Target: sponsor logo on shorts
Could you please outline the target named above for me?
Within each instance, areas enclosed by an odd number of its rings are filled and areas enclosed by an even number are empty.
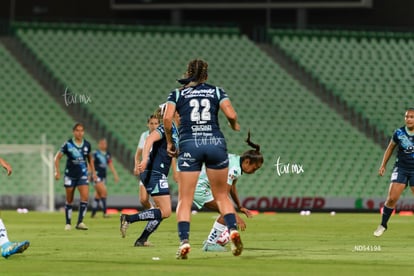
[[[159,182],[159,187],[162,189],[164,189],[168,188],[168,180],[166,179],[161,179]]]
[[[190,165],[185,161],[179,166],[186,167],[190,167]]]

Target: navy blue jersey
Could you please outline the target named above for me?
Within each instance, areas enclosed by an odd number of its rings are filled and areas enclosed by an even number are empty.
[[[155,131],[159,133],[161,139],[155,142],[154,143],[150,152],[146,170],[150,171],[154,171],[158,172],[167,176],[171,165],[171,161],[172,157],[168,156],[167,149],[167,140],[166,140],[164,127],[161,123]],[[178,147],[178,131],[174,123],[172,129],[173,142],[176,147]]]
[[[220,108],[221,101],[228,98],[227,94],[222,89],[205,83],[202,83],[195,86],[186,88],[181,90],[176,89],[170,93],[167,101],[176,105],[176,109],[180,116],[180,126],[179,130],[180,136],[180,142],[184,142],[193,139],[219,139],[224,137],[219,127],[218,113]]]
[[[93,155],[94,161],[94,165],[97,176],[102,179],[102,178],[106,178],[107,173],[107,169],[108,165],[112,163],[111,154],[108,152],[103,152],[99,150],[96,150]]]
[[[393,142],[398,145],[398,151],[395,166],[398,167],[414,170],[414,135],[409,135],[405,127],[401,127],[395,131],[392,138]]]
[[[91,151],[91,146],[89,142],[85,139],[79,146],[72,140],[74,139],[70,139],[64,143],[59,151],[67,156],[67,159],[65,171],[65,176],[73,178],[79,178],[83,176],[83,175],[87,175],[88,170],[87,167],[87,157]]]

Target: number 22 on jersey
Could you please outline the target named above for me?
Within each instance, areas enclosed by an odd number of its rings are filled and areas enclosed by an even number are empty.
[[[204,99],[199,100],[195,99],[191,99],[189,103],[192,108],[191,115],[191,121],[203,124],[204,123],[206,123],[206,121],[210,121],[211,117],[210,108],[210,102],[209,100],[204,98]]]

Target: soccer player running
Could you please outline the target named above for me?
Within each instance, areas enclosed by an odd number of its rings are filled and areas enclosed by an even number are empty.
[[[148,221],[146,226],[141,235],[135,242],[134,246],[147,246],[151,245],[147,241],[150,235],[156,230],[163,219],[168,218],[171,214],[171,201],[168,180],[168,175],[171,165],[172,159],[167,152],[167,142],[166,140],[164,127],[161,123],[147,138],[143,150],[143,158],[136,168],[139,173],[141,181],[149,194],[150,194],[155,203],[156,207],[131,215],[122,214],[120,218],[120,229],[122,237],[125,238],[127,229],[131,223],[139,221]],[[173,143],[178,147],[178,130],[173,122],[172,127]],[[158,116],[161,120],[165,104],[157,110]]]
[[[102,202],[102,206],[103,216],[105,219],[107,216],[107,189],[106,187],[107,173],[108,166],[114,176],[114,182],[118,184],[119,178],[117,172],[113,164],[112,160],[111,155],[107,150],[107,141],[105,138],[101,138],[98,143],[98,150],[95,151],[93,155],[93,161],[97,176],[96,182],[95,180],[94,184],[95,192],[94,196],[94,200],[91,217],[94,218],[96,214],[99,207],[99,202]]]
[[[65,154],[67,157],[64,179],[64,185],[66,194],[65,215],[66,221],[65,230],[71,230],[72,208],[73,210],[72,202],[73,204],[75,189],[77,188],[80,194],[80,203],[78,219],[76,226],[76,229],[81,230],[88,230],[88,227],[83,223],[83,219],[87,211],[89,190],[88,183],[88,163],[91,170],[93,180],[96,181],[97,178],[94,165],[92,161],[91,146],[89,142],[83,138],[84,136],[84,126],[80,123],[76,123],[73,128],[73,135],[74,137],[65,142],[55,156],[55,179],[58,180],[61,178],[59,165],[61,159]]]
[[[379,171],[379,175],[383,176],[385,172],[387,164],[395,148],[398,148],[397,157],[391,176],[391,182],[389,187],[388,196],[383,207],[382,218],[381,223],[374,232],[374,236],[380,237],[387,229],[387,224],[400,196],[408,184],[414,194],[414,108],[410,108],[406,110],[405,117],[405,126],[399,128],[395,131],[389,144],[384,154],[382,162]]]
[[[147,120],[147,124],[148,130],[143,132],[140,137],[140,138],[135,155],[135,158],[134,175],[139,176],[138,166],[139,165],[142,159],[142,154],[146,138],[159,126],[160,120],[155,114],[152,114]],[[149,200],[149,196],[143,184],[138,177],[139,183],[139,194],[140,202],[144,209],[149,209],[153,207],[150,201]]]
[[[263,155],[260,151],[260,145],[252,143],[250,139],[250,131],[246,140],[246,142],[255,150],[249,150],[243,153],[241,156],[233,154],[228,154],[229,158],[229,170],[227,179],[228,189],[232,199],[238,210],[243,213],[249,218],[252,217],[251,211],[242,206],[238,197],[236,186],[238,179],[244,174],[254,174],[259,169],[260,169],[264,161]],[[212,195],[211,188],[204,167],[198,180],[194,197],[194,204],[200,209],[204,206],[209,209],[215,211],[219,211],[217,204]],[[226,251],[226,248],[217,243],[220,236],[225,233],[226,227],[224,218],[221,214],[216,220],[207,239],[203,244],[203,251],[208,251],[219,252]],[[239,226],[241,230],[244,230],[246,226],[245,222],[236,214]]]
[[[26,240],[21,242],[13,242],[9,241],[7,231],[5,226],[1,218],[0,219],[0,245],[2,257],[7,258],[17,253],[22,253],[30,246],[30,242]],[[9,177],[12,173],[12,168],[10,164],[4,160],[5,159],[0,158],[0,164],[6,171]]]
[[[213,196],[230,232],[233,255],[237,256],[242,253],[243,245],[238,230],[234,206],[228,196],[227,184],[228,168],[229,162],[227,152],[226,142],[219,126],[218,112],[221,109],[227,118],[232,129],[238,131],[240,127],[237,121],[237,115],[226,93],[220,88],[206,83],[208,76],[208,63],[200,59],[194,59],[188,64],[184,79],[179,80],[183,87],[172,91],[168,97],[167,106],[164,116],[164,126],[168,145],[167,149],[170,155],[177,155],[177,149],[174,145],[172,137],[172,124],[175,112],[179,112],[180,120],[179,137],[178,168],[180,172],[178,201],[177,210],[178,232],[180,244],[176,255],[177,259],[187,259],[190,251],[189,237],[192,203],[197,182],[203,163],[206,168],[206,173],[210,182]]]

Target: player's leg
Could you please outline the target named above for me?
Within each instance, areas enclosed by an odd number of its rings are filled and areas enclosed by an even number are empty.
[[[227,228],[223,218],[223,220],[220,224],[217,219],[216,221],[215,221],[206,241],[203,242],[203,246],[202,249],[203,251],[216,252],[224,252],[226,251],[225,247],[221,246],[222,245],[217,244],[217,241],[221,235]],[[204,204],[204,207],[208,208],[210,210],[219,212],[219,210],[216,202],[213,197],[212,200],[209,201]]]
[[[18,253],[22,253],[28,248],[30,244],[27,240],[20,242],[13,242],[9,241],[7,231],[2,219],[0,219],[0,246],[2,257],[7,258],[12,255]]]
[[[88,183],[82,183],[82,182],[77,185],[78,190],[80,194],[80,202],[78,218],[76,229],[81,230],[88,230],[88,228],[83,222],[84,216],[86,215],[88,203],[89,190]]]
[[[151,234],[156,231],[163,219],[168,218],[171,214],[171,199],[169,193],[168,195],[154,196],[153,195],[153,200],[160,210],[162,215],[162,219],[156,219],[149,221],[148,222],[140,237],[136,240],[135,245],[136,246],[149,246],[148,239]]]
[[[178,191],[179,195],[178,202],[176,210],[176,214],[178,227],[178,233],[180,241],[180,246],[178,250],[176,255],[177,259],[187,259],[187,255],[190,250],[189,237],[190,229],[191,213],[191,209],[193,201],[194,193],[199,175],[201,171],[180,171],[180,182],[178,186]]]
[[[406,186],[406,184],[404,183],[392,182],[389,187],[389,190],[387,198],[385,203],[383,207],[382,218],[381,223],[378,227],[374,232],[374,235],[378,237],[382,235],[386,230],[388,226],[387,225],[388,222],[391,216],[397,202],[400,196],[404,190]]]
[[[96,182],[94,185],[95,192],[94,193],[94,200],[92,206],[91,218],[94,218],[96,214],[99,207],[100,198],[96,189]]]
[[[106,215],[107,208],[106,204],[107,194],[107,189],[104,181],[99,181],[101,182],[96,183],[95,188],[98,199],[98,203],[100,199],[101,203],[102,201],[102,206],[104,218]]]
[[[65,230],[71,230],[71,223],[73,208],[72,204],[74,199],[74,196],[75,188],[74,188],[72,179],[65,177],[65,191],[66,195],[65,212],[65,220],[66,218]]]
[[[243,245],[241,240],[240,235],[237,229],[237,221],[234,207],[229,198],[228,195],[227,179],[228,173],[228,167],[221,169],[213,169],[207,167],[206,172],[209,179],[212,191],[214,197],[221,214],[223,216],[230,234],[232,245],[232,251],[233,255],[237,256],[241,254],[243,249]]]
[[[9,241],[8,236],[7,230],[1,218],[0,220],[0,245],[1,253],[3,257],[7,258],[12,255],[18,253],[22,253],[28,248],[30,244],[27,240],[20,242],[13,242]]]
[[[144,209],[149,209],[153,208],[153,207],[149,199],[149,194],[148,194],[144,185],[140,180],[139,185],[139,198],[140,202]]]
[[[151,221],[156,220],[161,221],[165,217],[170,216],[171,210],[171,206],[163,205],[162,208],[156,203],[157,208],[148,209],[133,215],[122,214],[120,220],[121,224],[120,229],[122,237],[126,237],[126,231],[129,225],[130,224],[139,221]],[[168,185],[168,181],[166,176],[162,174],[154,172],[151,172],[146,179],[146,182],[144,183],[147,193],[153,195],[155,201],[157,197],[159,202],[164,202],[168,199],[169,204],[170,202],[169,189]]]

